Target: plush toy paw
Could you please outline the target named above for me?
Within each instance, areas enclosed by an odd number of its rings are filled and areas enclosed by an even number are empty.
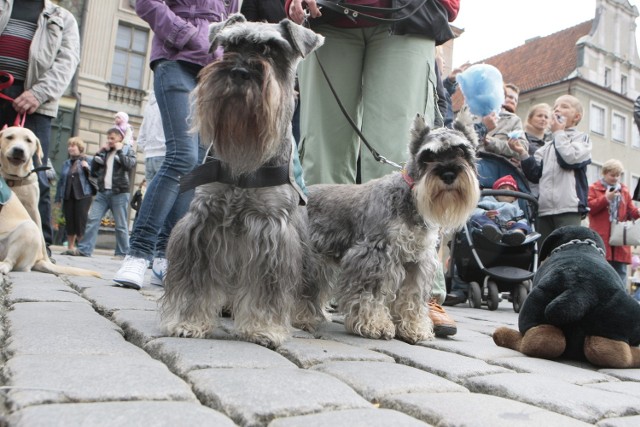
[[[566,345],[566,341],[563,332],[557,327],[550,325],[541,325],[529,329],[523,336],[519,331],[504,327],[497,328],[493,335],[493,339],[496,345],[518,351],[528,356],[540,358],[551,359],[559,357],[564,352]]]
[[[515,350],[520,352],[520,348],[522,340],[522,336],[519,331],[514,330],[506,327],[500,327],[495,330],[492,336],[495,344],[499,346]]]
[[[597,336],[589,336],[585,338],[584,351],[586,357],[592,364],[603,367],[612,368],[640,368],[640,348],[631,346],[625,342]]]
[[[551,325],[540,325],[530,329],[524,334],[520,350],[522,353],[528,356],[547,359],[553,359],[561,356],[565,350],[566,346],[566,341],[563,331],[556,327]]]

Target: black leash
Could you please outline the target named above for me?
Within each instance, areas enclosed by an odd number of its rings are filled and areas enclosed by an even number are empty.
[[[318,52],[314,52],[317,62],[332,93],[341,111],[351,126],[371,153],[376,161],[384,164],[388,164],[398,169],[402,169],[402,166],[388,159],[381,155],[372,147],[348,113],[339,98],[336,91],[331,82],[326,71],[321,62],[317,53]]]

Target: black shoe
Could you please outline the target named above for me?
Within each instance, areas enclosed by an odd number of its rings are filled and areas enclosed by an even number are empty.
[[[504,233],[501,241],[505,244],[509,246],[518,246],[522,244],[525,240],[526,236],[522,233],[516,231],[512,231],[510,232]]]
[[[449,293],[448,295],[447,293],[444,303],[441,305],[448,306],[452,306],[466,302],[467,300],[466,296],[457,294]]]
[[[489,224],[485,224],[482,228],[482,235],[488,240],[495,243],[499,243],[503,237],[503,233],[495,226],[493,226]]]

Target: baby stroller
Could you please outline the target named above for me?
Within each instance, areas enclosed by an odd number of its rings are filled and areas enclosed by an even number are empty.
[[[518,313],[531,289],[533,277],[537,269],[538,257],[537,239],[540,235],[534,232],[538,206],[537,200],[531,193],[528,182],[520,170],[504,157],[490,153],[478,152],[477,167],[482,196],[489,195],[495,196],[506,195],[515,196],[530,225],[532,232],[520,246],[508,246],[502,243],[492,242],[474,230],[473,225],[468,222],[461,230],[456,233],[450,243],[450,260],[445,276],[449,288],[453,277],[456,272],[461,280],[469,284],[468,304],[473,308],[481,308],[481,304],[486,304],[490,310],[497,310],[501,297],[501,293],[506,293],[508,300],[512,301],[514,311]],[[519,191],[491,190],[494,181],[505,175],[511,175],[516,180]]]

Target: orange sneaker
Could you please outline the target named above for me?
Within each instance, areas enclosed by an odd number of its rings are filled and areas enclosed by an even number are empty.
[[[431,300],[428,304],[429,312],[429,316],[433,323],[435,336],[443,338],[457,334],[457,327],[455,322],[446,312],[442,306],[438,304],[435,300]]]

